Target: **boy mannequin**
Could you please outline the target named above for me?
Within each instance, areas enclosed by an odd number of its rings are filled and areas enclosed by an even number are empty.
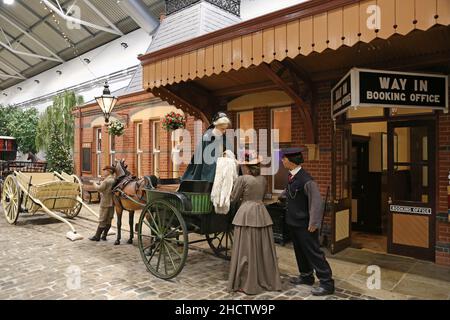
[[[92,241],[100,241],[100,239],[105,240],[108,232],[111,226],[111,223],[114,216],[114,209],[112,189],[115,183],[115,179],[114,175],[115,169],[111,166],[107,166],[103,168],[103,174],[104,180],[99,184],[94,182],[94,188],[101,193],[100,207],[100,211],[99,224],[96,233],[93,237],[89,238]],[[103,232],[103,236],[101,236]]]

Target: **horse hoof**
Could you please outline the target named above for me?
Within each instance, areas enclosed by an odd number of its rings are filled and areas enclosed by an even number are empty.
[[[114,243],[114,245],[120,245],[120,241],[118,240],[117,239]]]
[[[133,240],[131,239],[130,238],[127,242],[127,244],[133,244]]]

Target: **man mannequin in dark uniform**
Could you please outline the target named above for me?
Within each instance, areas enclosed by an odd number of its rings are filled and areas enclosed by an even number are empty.
[[[318,296],[328,295],[334,293],[334,281],[332,278],[332,271],[320,247],[319,238],[319,229],[321,225],[323,213],[323,203],[317,183],[313,179],[301,166],[304,160],[300,149],[295,149],[283,151],[282,162],[284,167],[290,171],[288,184],[281,198],[285,197],[287,209],[286,220],[292,235],[294,248],[300,276],[291,280],[291,283],[298,285],[307,285],[311,286],[315,283],[314,272],[320,281],[320,285],[312,290],[312,294]]]

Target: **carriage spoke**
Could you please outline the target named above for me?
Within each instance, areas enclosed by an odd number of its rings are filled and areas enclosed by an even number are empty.
[[[161,245],[161,242],[157,242],[159,243],[157,244],[155,249],[153,251],[151,255],[148,260],[148,263],[150,263],[150,262],[154,256],[155,254],[158,250]]]
[[[167,269],[166,253],[165,255],[164,253],[163,258],[164,266],[165,274],[168,274]],[[168,252],[164,242],[163,240],[162,244],[162,248],[164,248],[164,252]]]
[[[174,270],[176,270],[176,267],[171,255],[168,249],[167,252],[167,253],[170,260],[172,264]],[[166,246],[166,244],[163,245]],[[167,247],[166,248],[167,250]]]
[[[156,234],[158,234],[158,231],[153,228],[148,221],[144,220],[143,219],[144,224],[149,227],[151,231],[152,231]]]
[[[158,236],[152,235],[154,234],[148,235],[146,235],[142,234],[141,237],[144,238],[149,238],[154,239]]]
[[[183,241],[172,238],[167,238],[169,239],[164,239],[168,242],[175,243],[179,245],[184,243]]]
[[[182,257],[180,253],[176,250],[177,249],[172,246],[170,245],[169,244],[168,248],[172,249],[175,254],[181,259]]]
[[[179,226],[170,231],[169,233],[165,235],[165,238],[169,238],[173,235],[172,234],[176,232],[177,230],[182,229],[181,225],[179,225]]]
[[[159,269],[161,257],[163,250],[162,242],[160,242],[160,252],[158,256],[157,266],[156,267],[156,271],[159,272]]]
[[[147,206],[147,209],[142,213],[140,218],[139,237],[138,236],[140,253],[147,268],[152,274],[162,279],[171,279],[180,273],[183,267],[186,259],[188,249],[186,225],[179,211],[171,204],[164,200],[156,200]],[[144,231],[148,237],[142,236]],[[147,216],[151,213],[151,218]]]

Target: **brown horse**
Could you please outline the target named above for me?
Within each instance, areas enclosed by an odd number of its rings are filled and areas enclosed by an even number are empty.
[[[113,200],[117,217],[117,238],[114,245],[119,245],[121,238],[122,213],[125,210],[129,212],[129,222],[130,236],[127,242],[129,244],[133,244],[134,230],[134,215],[135,211],[143,209],[146,204],[146,194],[145,189],[151,189],[156,188],[157,182],[156,176],[147,176],[139,179],[132,175],[127,169],[127,166],[122,158],[121,162],[116,160],[115,166],[114,164],[116,179],[116,184],[113,190]]]
[[[27,156],[27,160],[31,160],[32,164],[33,163],[41,162],[41,159],[38,158],[34,153],[30,151],[31,152],[28,152]]]

